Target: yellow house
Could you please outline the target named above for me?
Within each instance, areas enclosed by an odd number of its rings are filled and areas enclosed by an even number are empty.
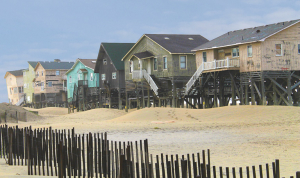
[[[228,32],[192,50],[196,55],[196,59],[197,71],[186,85],[186,89],[185,94],[189,96],[195,95],[208,97],[207,101],[215,106],[220,105],[227,105],[231,99],[233,105],[237,99],[242,104],[249,104],[251,99],[251,104],[274,105],[297,105],[299,98],[297,91],[299,87],[300,55],[300,20],[293,20],[282,22]]]
[[[23,69],[21,70],[10,71],[6,72],[5,76],[7,88],[9,103],[10,103],[14,105],[20,105],[24,101],[23,94]]]

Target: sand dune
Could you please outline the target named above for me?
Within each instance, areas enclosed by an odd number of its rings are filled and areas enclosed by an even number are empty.
[[[149,151],[153,154],[179,154],[196,153],[204,149],[210,149],[212,164],[218,166],[249,166],[270,163],[276,159],[280,159],[281,163],[281,176],[287,176],[294,175],[296,171],[300,171],[300,130],[300,107],[274,106],[232,106],[227,107],[199,110],[195,109],[165,108],[148,108],[137,110],[131,110],[127,114],[123,110],[107,109],[101,108],[77,113],[67,114],[67,109],[63,108],[49,108],[39,109],[39,114],[45,118],[35,122],[20,122],[18,127],[32,126],[38,128],[51,126],[55,129],[67,129],[75,127],[76,133],[101,132],[108,132],[108,138],[112,140],[121,141],[133,141],[147,138],[149,141]],[[19,171],[21,175],[26,175],[26,172]],[[0,165],[0,171],[6,171],[1,169]]]

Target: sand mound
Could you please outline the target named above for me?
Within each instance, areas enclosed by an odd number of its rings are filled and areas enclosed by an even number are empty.
[[[35,121],[39,120],[44,119],[44,118],[38,115],[27,110],[26,110],[20,106],[11,105],[6,103],[0,103],[0,114],[1,120],[3,120],[5,116],[4,117],[5,112],[10,112],[15,113],[13,112],[24,113],[24,112],[26,113],[27,121]],[[7,122],[16,122],[16,120],[12,118],[7,118]]]

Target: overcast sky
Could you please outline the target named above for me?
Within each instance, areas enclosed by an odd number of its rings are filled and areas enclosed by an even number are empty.
[[[8,102],[6,83],[4,78],[6,71],[28,68],[28,61],[52,61],[59,58],[63,61],[74,61],[78,58],[83,58],[96,59],[101,42],[136,42],[144,33],[199,34],[211,40],[229,31],[253,27],[261,25],[298,19],[300,19],[300,0],[233,0],[229,1],[219,0],[127,0],[62,0],[0,0],[0,59],[1,63],[0,74],[3,77],[0,81],[0,102]]]

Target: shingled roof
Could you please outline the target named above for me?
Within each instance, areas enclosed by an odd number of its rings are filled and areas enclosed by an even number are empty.
[[[148,51],[143,52],[137,53],[136,53],[133,55],[140,59],[144,59],[152,57],[154,57],[154,55]]]
[[[145,34],[145,36],[146,36],[157,43],[159,45],[164,48],[171,53],[191,53],[191,50],[198,46],[208,42],[208,40],[202,36],[200,35],[177,34],[176,34]]]
[[[29,65],[31,65],[34,69],[38,63],[39,62],[41,61],[28,61]]]
[[[96,63],[96,59],[80,59],[78,60],[82,62],[80,63],[82,63],[86,66],[94,70],[95,68]]]
[[[7,71],[4,78],[6,78],[9,73],[17,77],[18,76],[23,76],[23,70],[26,70],[24,69],[20,69],[22,70],[8,71]]]
[[[97,62],[98,64],[99,58],[100,58],[102,53],[101,54],[102,49],[109,57],[113,63],[113,64],[117,70],[124,70],[124,62],[122,61],[121,60],[124,55],[133,47],[135,43],[101,43],[97,60]],[[99,72],[98,66],[97,63],[94,72]]]
[[[74,64],[74,62],[55,62],[51,61],[41,62],[40,60],[39,64],[42,65],[45,70],[49,69],[64,70],[70,69]]]
[[[250,28],[239,30],[231,31],[224,34],[208,42],[193,49],[192,51],[202,50],[216,48],[228,46],[232,46],[246,43],[250,43],[259,41],[263,41],[267,38],[299,22],[299,18],[298,20],[294,20],[272,24],[261,26]]]

